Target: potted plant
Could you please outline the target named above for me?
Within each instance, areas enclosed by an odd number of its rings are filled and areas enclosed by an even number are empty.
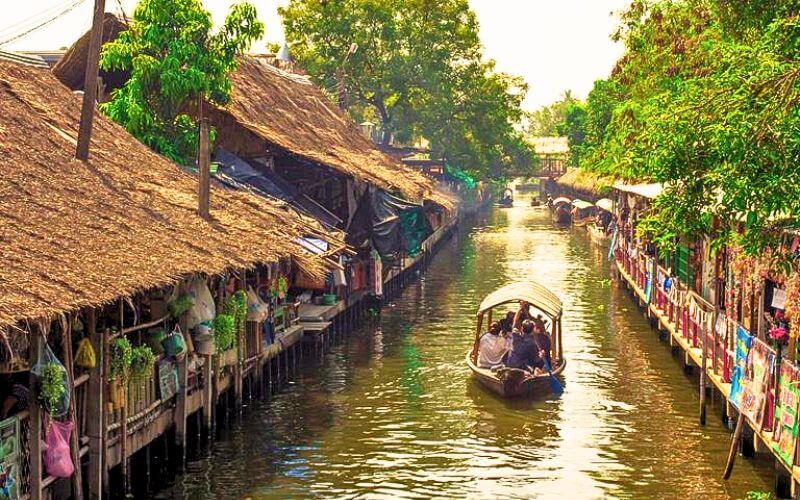
[[[64,413],[63,403],[64,399],[67,394],[67,387],[65,383],[65,373],[64,369],[60,364],[53,362],[48,362],[42,369],[39,379],[39,398],[41,403],[45,410],[47,410],[51,417],[55,417]]]
[[[155,355],[149,346],[145,345],[141,345],[132,349],[131,353],[130,376],[130,382],[132,383],[137,396],[137,400],[141,403],[145,383],[150,381],[154,375]]]
[[[125,397],[124,384],[129,378],[133,353],[133,349],[128,339],[123,336],[112,341],[111,346],[111,357],[109,365],[109,392],[110,399],[113,409],[118,409],[122,407]]]

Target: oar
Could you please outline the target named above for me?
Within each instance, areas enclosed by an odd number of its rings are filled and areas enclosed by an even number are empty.
[[[563,386],[553,373],[549,362],[548,362],[546,358],[544,360],[544,369],[548,372],[550,381],[551,388],[554,394],[559,395],[563,393]]]

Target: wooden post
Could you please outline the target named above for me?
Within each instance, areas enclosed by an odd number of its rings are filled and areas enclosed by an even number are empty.
[[[41,445],[43,440],[42,431],[42,422],[41,407],[38,402],[39,395],[37,379],[31,372],[29,383],[31,390],[31,400],[29,406],[29,411],[30,427],[28,445],[29,443],[30,463],[30,496],[31,500],[42,500],[42,449]],[[39,352],[42,348],[42,338],[45,333],[39,329],[35,334],[31,335],[30,348],[30,367],[36,364]]]
[[[104,452],[103,429],[104,397],[105,393],[103,381],[105,354],[105,349],[102,336],[96,330],[96,316],[94,308],[88,308],[87,313],[87,331],[93,348],[96,354],[96,364],[89,374],[88,390],[91,397],[86,399],[87,431],[89,442],[89,462],[88,467],[89,499],[96,500],[102,498],[103,488]]]
[[[84,90],[79,131],[76,150],[76,159],[87,160],[89,156],[89,150],[95,104],[97,93],[97,86],[99,58],[102,41],[104,10],[105,12],[105,0],[95,0],[95,4],[92,27],[89,44],[84,79]]]
[[[76,398],[75,389],[73,362],[72,339],[72,326],[71,315],[67,316],[66,327],[62,334],[62,339],[64,354],[64,362],[66,367],[71,394],[69,408],[69,420],[75,424],[70,440],[72,460],[75,468],[72,480],[72,493],[75,500],[83,500],[82,475],[80,456],[80,442],[79,440],[80,426],[76,419],[75,402]]]
[[[199,174],[199,185],[198,212],[201,217],[206,220],[210,220],[210,155],[209,132],[209,126],[205,111],[205,107],[204,96],[201,94],[198,100],[199,120],[199,136],[198,155],[197,162]]]
[[[216,371],[212,369],[212,363],[216,356],[204,356],[205,361],[202,368],[204,384],[203,393],[203,426],[206,431],[211,430],[213,410],[215,406],[215,402],[213,398],[215,384],[212,380],[212,373]]]
[[[241,409],[242,404],[243,384],[243,365],[246,354],[246,346],[244,340],[243,331],[247,325],[237,325],[236,358],[236,363],[234,367],[234,398],[237,411]],[[239,282],[238,290],[246,290],[246,274],[243,270]]]
[[[127,496],[129,489],[128,441],[128,406],[130,390],[130,382],[129,377],[122,377],[121,382],[123,390],[123,396],[121,412],[121,425],[120,432],[121,436],[120,445],[120,465],[121,469],[123,494]],[[124,303],[122,299],[119,300],[119,331],[121,332],[125,329],[124,322]]]
[[[188,381],[188,353],[177,362],[179,386],[174,413],[175,437],[176,445],[180,448],[180,452],[182,456],[181,464],[185,463],[186,451],[186,433]]]

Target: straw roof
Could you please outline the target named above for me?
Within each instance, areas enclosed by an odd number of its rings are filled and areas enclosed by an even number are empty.
[[[90,41],[91,31],[87,31],[70,47],[52,68],[53,73],[60,81],[73,90],[84,89],[85,70]],[[118,17],[111,13],[105,13],[103,21],[103,43],[115,40],[121,32],[128,28]],[[107,80],[109,75],[101,69],[99,74]],[[121,80],[114,83],[122,84]]]
[[[535,153],[541,155],[566,155],[569,151],[568,137],[535,136],[528,139],[529,143],[533,145]]]
[[[230,102],[223,110],[242,126],[268,142],[307,160],[328,166],[344,174],[391,191],[398,191],[407,198],[418,201],[427,199],[451,208],[452,200],[438,190],[433,180],[382,152],[314,85],[306,77],[285,72],[254,56],[240,57],[238,69],[231,76],[233,89]]]
[[[212,186],[211,209],[212,221],[206,222],[196,215],[197,179],[133,139],[123,128],[98,114],[95,118],[90,161],[84,162],[73,159],[80,114],[81,99],[59,83],[50,72],[7,62],[0,62],[0,182],[0,326],[92,305],[98,305],[199,272],[217,273],[294,256],[306,270],[318,274],[325,271],[323,260],[309,257],[294,239],[309,229],[300,218],[259,196]]]

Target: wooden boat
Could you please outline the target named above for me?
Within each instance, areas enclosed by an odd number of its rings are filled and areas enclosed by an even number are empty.
[[[511,189],[507,188],[504,192],[503,196],[499,202],[498,201],[498,206],[502,208],[509,208],[513,207],[513,193]]]
[[[588,225],[587,227],[590,237],[593,242],[601,246],[607,246],[610,242],[610,238],[602,226],[593,223]]]
[[[565,197],[559,197],[552,201],[551,206],[551,211],[553,222],[560,224],[568,224],[571,219],[571,206],[572,200]]]
[[[586,226],[590,222],[594,220],[596,212],[596,208],[594,204],[580,199],[576,199],[572,201],[572,225],[578,227]]]
[[[492,313],[494,309],[509,303],[528,302],[533,310],[544,315],[551,321],[551,357],[553,364],[552,374],[560,377],[566,366],[566,361],[563,355],[561,328],[562,306],[560,299],[545,287],[533,281],[509,284],[489,294],[479,305],[476,338],[472,349],[466,353],[466,362],[472,372],[473,376],[481,385],[500,396],[508,398],[521,397],[543,397],[552,393],[551,375],[547,373],[534,374],[526,370],[503,368],[494,370],[477,367],[477,358],[480,339],[483,333],[484,317],[488,316],[486,324],[492,323]]]

